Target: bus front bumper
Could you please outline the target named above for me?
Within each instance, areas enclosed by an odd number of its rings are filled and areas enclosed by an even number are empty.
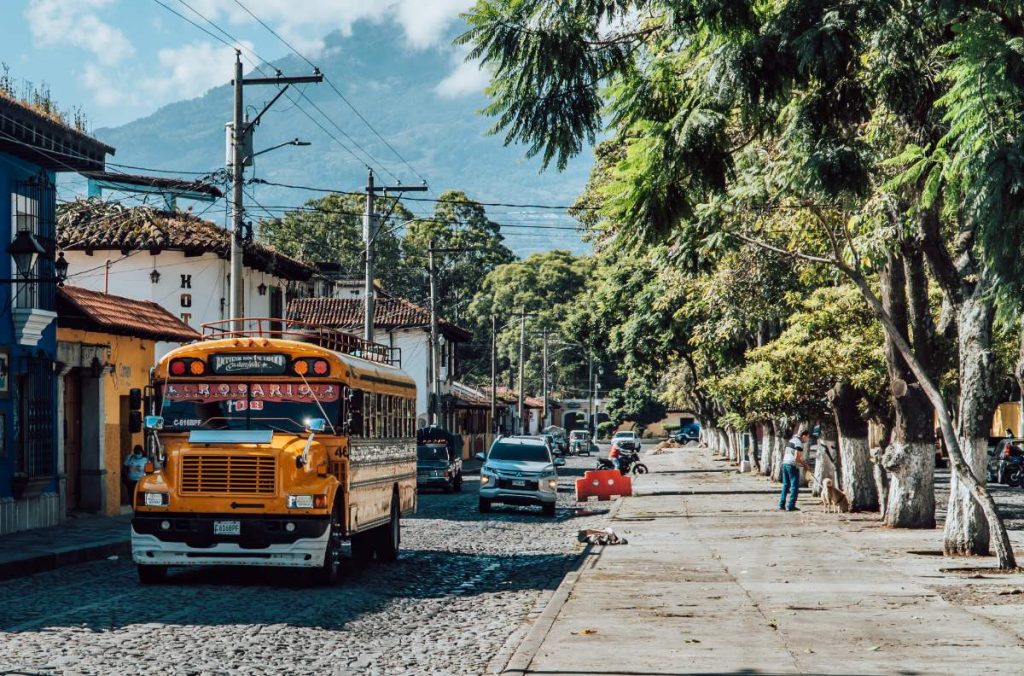
[[[183,566],[222,565],[240,566],[317,567],[322,566],[328,542],[328,518],[302,519],[240,519],[236,516],[222,516],[184,517],[180,515],[143,516],[137,515],[132,524],[131,538],[133,561],[141,565]],[[240,533],[236,535],[214,535],[214,521],[241,521]],[[295,526],[291,532],[283,527],[290,522]],[[169,523],[171,528],[162,528]]]

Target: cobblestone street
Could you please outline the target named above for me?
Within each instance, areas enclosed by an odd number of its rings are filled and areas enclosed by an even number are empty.
[[[594,508],[598,514],[577,514],[571,481],[595,464],[593,458],[569,458],[561,473],[559,508],[555,520],[542,517],[539,509],[498,506],[488,516],[477,513],[477,475],[467,475],[462,494],[421,493],[417,515],[403,521],[403,553],[398,563],[349,572],[341,584],[329,589],[304,587],[295,582],[296,575],[285,570],[230,568],[174,571],[165,586],[143,587],[137,583],[134,564],[124,558],[74,566],[0,584],[0,672],[57,673],[478,673],[502,669],[523,636],[522,621],[575,564],[582,547],[575,539],[577,529],[602,525],[608,502]]]

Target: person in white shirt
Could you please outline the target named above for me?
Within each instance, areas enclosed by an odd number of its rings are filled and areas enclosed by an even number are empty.
[[[805,428],[787,442],[784,452],[781,470],[782,488],[778,506],[778,510],[798,511],[796,504],[799,492],[800,478],[800,467],[807,468],[807,465],[803,457],[804,447],[811,436]],[[787,504],[787,494],[790,496]]]
[[[129,502],[134,506],[134,494],[136,485],[141,478],[145,475],[145,467],[148,461],[141,445],[136,444],[131,454],[124,459],[124,480],[128,489]]]

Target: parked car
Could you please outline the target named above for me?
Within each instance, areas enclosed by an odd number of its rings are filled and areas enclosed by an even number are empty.
[[[553,457],[545,442],[541,438],[525,436],[512,436],[496,438],[489,450],[481,470],[479,497],[479,512],[489,512],[494,503],[540,506],[546,516],[554,516],[557,497],[558,477],[556,467],[565,464],[565,459]]]
[[[574,430],[569,433],[569,455],[585,455],[589,456],[592,450],[592,444],[589,433],[584,430]]]
[[[463,483],[462,459],[452,453],[447,445],[435,444],[417,445],[417,488],[441,488],[446,492],[461,491]]]

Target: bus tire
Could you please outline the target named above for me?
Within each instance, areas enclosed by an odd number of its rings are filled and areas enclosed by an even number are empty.
[[[323,564],[319,568],[312,570],[312,582],[318,586],[331,586],[337,583],[341,576],[341,537],[342,529],[339,511],[336,506],[332,512],[328,528],[327,544]]]
[[[137,567],[139,582],[145,585],[150,585],[159,584],[165,581],[167,573],[167,567],[160,565],[143,565],[139,564]]]
[[[376,553],[378,561],[385,563],[390,563],[396,561],[399,555],[401,536],[401,512],[397,493],[392,494],[389,524],[378,529],[376,544]]]

